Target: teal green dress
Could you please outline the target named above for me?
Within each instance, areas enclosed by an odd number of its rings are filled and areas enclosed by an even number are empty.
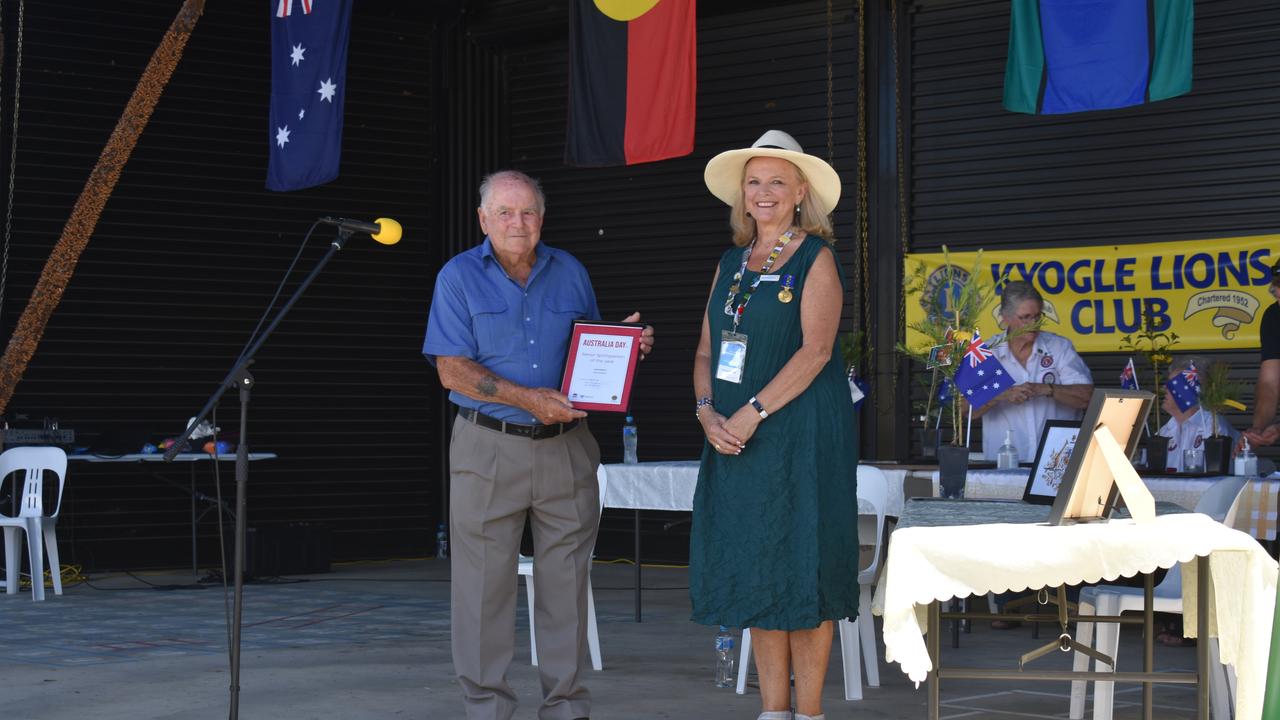
[[[782,630],[810,629],[827,620],[857,616],[859,598],[856,478],[859,435],[848,384],[836,347],[831,358],[805,392],[764,419],[740,456],[720,455],[705,442],[694,502],[690,554],[690,588],[693,621],[704,624]],[[794,297],[789,304],[777,299],[782,282],[762,282],[745,311],[738,330],[749,337],[742,383],[715,380],[722,330],[732,330],[732,319],[723,312],[725,297],[742,260],[742,248],[732,248],[720,258],[719,277],[710,297],[709,316],[714,407],[729,418],[776,375],[802,345],[800,310],[807,276],[819,253],[832,251],[823,239],[810,235],[783,266],[773,268],[769,274],[794,275]],[[745,289],[758,275],[748,269],[741,286]]]

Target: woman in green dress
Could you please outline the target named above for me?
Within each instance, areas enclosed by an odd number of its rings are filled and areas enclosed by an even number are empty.
[[[706,435],[694,505],[690,557],[690,591],[695,623],[751,628],[760,680],[764,720],[791,719],[790,676],[795,673],[795,718],[821,718],[821,695],[832,639],[832,620],[857,616],[857,429],[848,382],[835,346],[844,290],[828,217],[840,196],[840,180],[830,165],[807,153],[788,134],[771,129],[750,148],[727,151],[709,161],[704,176],[711,192],[730,206],[734,245],[722,255],[713,281],[694,366],[697,417]]]

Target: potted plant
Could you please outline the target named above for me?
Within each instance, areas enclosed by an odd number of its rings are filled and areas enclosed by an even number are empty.
[[[925,415],[927,428],[933,405],[937,404],[940,417],[949,418],[950,441],[938,443],[937,454],[943,495],[960,495],[968,467],[968,449],[963,429],[963,404],[953,399],[940,401],[941,387],[953,388],[956,371],[969,343],[977,330],[982,311],[995,299],[994,283],[984,279],[981,249],[977,252],[971,269],[966,270],[951,264],[948,248],[943,246],[944,264],[930,273],[922,262],[911,269],[904,291],[906,299],[920,302],[925,311],[925,318],[907,327],[922,336],[923,344],[912,347],[903,342],[897,344],[897,350],[925,366],[930,372],[930,386]]]
[[[1149,471],[1161,472],[1168,466],[1167,458],[1169,438],[1157,434],[1162,425],[1161,408],[1167,371],[1172,359],[1172,349],[1178,342],[1178,335],[1167,328],[1158,327],[1155,319],[1149,312],[1143,311],[1141,330],[1121,338],[1120,350],[1141,356],[1151,368],[1152,387],[1155,394],[1154,407],[1154,422],[1148,417],[1146,448],[1146,466]]]
[[[938,396],[940,382],[936,373],[931,376],[922,375],[916,376],[916,382],[922,386],[927,398],[912,402],[912,421],[920,425],[914,428],[915,442],[920,446],[920,456],[927,463],[935,463],[941,436],[941,420],[946,414],[945,409],[950,398],[942,398]]]
[[[1230,378],[1230,367],[1226,362],[1214,361],[1198,369],[1200,387],[1199,396],[1201,409],[1210,414],[1210,424],[1212,435],[1204,440],[1205,469],[1207,473],[1221,475],[1229,474],[1232,442],[1230,437],[1219,432],[1219,415],[1230,409],[1245,411],[1245,406],[1236,399],[1241,393],[1241,385]]]

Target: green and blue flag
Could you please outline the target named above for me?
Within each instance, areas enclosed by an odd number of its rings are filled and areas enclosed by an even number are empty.
[[[1121,108],[1184,95],[1191,90],[1192,64],[1193,0],[1012,0],[1009,45],[1002,104],[1008,111],[1032,114],[1058,114]]]

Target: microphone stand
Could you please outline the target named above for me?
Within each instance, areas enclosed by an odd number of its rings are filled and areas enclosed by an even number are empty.
[[[255,380],[247,369],[258,351],[273,331],[333,256],[342,249],[354,230],[340,226],[329,249],[280,309],[266,328],[238,358],[230,371],[195,418],[163,455],[164,462],[171,462],[181,450],[196,427],[206,420],[223,395],[232,387],[238,388],[240,407],[240,425],[235,467],[236,496],[235,504],[234,570],[233,613],[230,645],[230,697],[229,720],[238,720],[240,685],[240,658],[242,618],[243,574],[245,555],[246,521],[246,496],[248,457],[247,426],[251,390]]]

